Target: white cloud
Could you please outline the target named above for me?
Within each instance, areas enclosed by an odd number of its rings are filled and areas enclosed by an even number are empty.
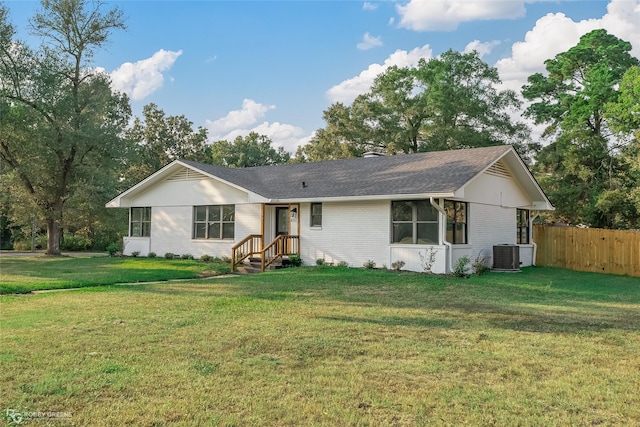
[[[577,44],[581,36],[595,29],[605,29],[610,33],[623,40],[629,41],[633,47],[631,54],[640,58],[640,0],[611,0],[607,7],[607,12],[602,18],[584,20],[576,22],[567,17],[563,13],[549,14],[537,20],[535,25],[525,36],[524,40],[514,43],[511,50],[511,56],[498,61],[496,65],[503,83],[503,88],[511,89],[519,93],[530,75],[538,72],[545,73],[544,61],[553,58],[558,54],[566,51]],[[543,124],[536,126],[529,122],[532,127],[534,138],[538,138],[544,128]]]
[[[373,63],[367,69],[362,71],[359,75],[346,80],[334,86],[327,91],[327,97],[332,102],[337,102],[350,103],[359,95],[368,91],[376,77],[390,67],[394,65],[399,67],[416,66],[420,58],[430,59],[432,56],[432,51],[428,44],[422,47],[416,48],[408,52],[404,50],[397,50],[386,59],[383,64]]]
[[[380,37],[377,37],[371,36],[369,32],[366,32],[363,37],[363,41],[357,44],[357,48],[360,50],[366,50],[383,45],[382,41]]]
[[[368,2],[364,2],[363,5],[363,10],[372,11],[377,9],[378,7],[378,5],[374,3]]]
[[[206,126],[209,131],[211,141],[225,140],[232,141],[239,136],[246,136],[251,132],[255,132],[261,135],[265,135],[271,139],[275,147],[283,147],[286,151],[294,153],[299,145],[302,145],[309,141],[310,136],[306,136],[303,129],[294,125],[277,122],[271,122],[265,121],[256,125],[266,114],[270,110],[276,109],[275,105],[266,105],[258,103],[250,99],[245,99],[241,109],[229,112],[225,117],[214,121],[206,120]]]
[[[396,5],[396,10],[401,18],[399,26],[417,31],[454,30],[458,27],[459,23],[480,20],[514,19],[525,15],[524,1],[518,0],[474,0],[470,1],[460,0],[412,0],[408,3]]]
[[[480,42],[479,40],[475,40],[466,45],[463,53],[469,53],[473,51],[477,51],[480,57],[481,58],[489,54],[493,49],[495,47],[501,44],[500,40],[495,40],[488,42]]]
[[[164,80],[163,72],[171,68],[179,56],[182,56],[183,51],[168,51],[161,49],[149,58],[138,61],[134,63],[128,62],[123,64],[117,69],[110,73],[110,75],[114,89],[128,94],[132,100],[136,101],[141,100],[148,96],[163,86]]]
[[[229,112],[226,116],[214,121],[207,120],[207,126],[213,135],[221,135],[230,131],[248,126],[255,123],[265,115],[267,111],[275,109],[275,105],[266,105],[258,103],[250,99],[244,99],[240,110],[234,110]]]
[[[640,0],[612,0],[607,7],[607,12],[601,19],[591,19],[575,22],[561,13],[548,14],[537,21],[534,27],[525,36],[524,41],[520,41],[513,44],[510,57],[499,60],[496,64],[502,80],[505,87],[518,91],[526,82],[527,77],[537,72],[545,72],[544,61],[550,59],[576,45],[581,36],[595,29],[605,29],[610,33],[622,39],[630,42],[633,46],[632,55],[640,58]]]

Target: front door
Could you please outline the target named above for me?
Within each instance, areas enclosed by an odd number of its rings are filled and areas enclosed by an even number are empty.
[[[288,235],[289,229],[289,211],[288,207],[276,207],[276,236],[283,235]]]

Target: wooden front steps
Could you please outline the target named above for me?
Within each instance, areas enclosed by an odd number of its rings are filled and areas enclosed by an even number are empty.
[[[257,257],[250,257],[237,267],[237,272],[240,274],[253,274],[261,272],[261,258]],[[285,265],[288,261],[287,259],[283,260],[281,259],[274,262],[265,269],[268,270],[272,270],[279,269],[284,267],[283,261]]]

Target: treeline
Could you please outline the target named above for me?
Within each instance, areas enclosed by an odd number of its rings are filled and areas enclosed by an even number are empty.
[[[445,52],[437,58],[420,61],[416,67],[391,67],[377,77],[369,92],[359,95],[350,105],[335,102],[323,114],[326,125],[292,156],[265,136],[254,133],[228,141],[210,142],[205,128],[197,127],[184,116],[168,116],[154,103],[144,107],[142,117],[132,120],[128,96],[112,90],[108,75],[97,72],[90,59],[109,39],[111,33],[125,28],[122,11],[97,2],[50,0],[42,3],[42,9],[31,20],[32,31],[43,43],[37,51],[18,39],[5,6],[0,5],[0,235],[1,248],[30,248],[32,230],[46,230],[46,240],[39,236],[38,242],[50,254],[60,254],[60,250],[103,249],[127,232],[127,214],[124,210],[103,208],[107,201],[178,157],[237,168],[360,156],[368,150],[391,155],[512,143],[528,163],[557,210],[547,219],[610,228],[636,228],[640,215],[640,71],[638,59],[630,55],[631,45],[600,29],[583,36],[577,46],[545,62],[547,73],[531,75],[520,93],[500,89],[498,70],[487,65],[476,53]],[[542,141],[532,141],[530,129],[520,120],[524,97],[527,102],[523,115],[547,126]]]

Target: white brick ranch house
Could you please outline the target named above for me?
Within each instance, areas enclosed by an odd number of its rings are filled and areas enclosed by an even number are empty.
[[[448,274],[459,257],[466,255],[473,261],[480,255],[491,258],[493,245],[518,245],[520,265],[527,266],[535,263],[535,246],[531,238],[533,211],[552,210],[552,205],[512,146],[491,147],[390,156],[378,156],[309,163],[236,169],[180,160],[174,161],[110,201],[106,206],[129,208],[129,235],[124,238],[124,255],[137,251],[143,256],[151,252],[161,256],[166,253],[220,256],[233,256],[236,263],[249,255],[263,259],[266,264],[279,257],[297,252],[307,266],[322,258],[327,263],[345,262],[357,268],[370,260],[381,266],[404,260],[406,270],[423,271],[422,259],[428,252],[436,254],[432,272]]]

